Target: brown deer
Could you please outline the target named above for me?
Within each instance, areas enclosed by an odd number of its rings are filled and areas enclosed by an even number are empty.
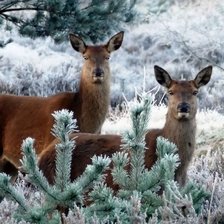
[[[102,125],[106,116],[110,100],[110,74],[109,61],[110,53],[120,48],[123,40],[123,32],[119,32],[110,39],[105,45],[89,46],[79,37],[73,34],[69,35],[70,41],[73,48],[82,54],[85,60],[82,69],[80,84],[78,92],[65,92],[55,95],[47,97],[16,96],[10,95],[0,95],[0,172],[5,172],[9,174],[14,175],[20,165],[21,153],[21,145],[23,140],[29,136],[36,140],[35,147],[38,155],[54,138],[50,133],[53,124],[52,113],[57,110],[63,109],[67,109],[74,112],[74,115],[77,120],[78,129],[82,132],[96,133],[100,133]]]
[[[188,81],[180,81],[171,79],[170,75],[163,69],[158,66],[155,66],[155,76],[159,84],[167,88],[168,96],[168,110],[164,127],[161,129],[152,129],[147,132],[145,138],[146,144],[145,161],[145,165],[149,170],[157,159],[156,152],[156,140],[158,136],[162,136],[167,139],[176,144],[180,160],[180,164],[176,171],[175,178],[181,186],[185,185],[187,170],[195,148],[195,142],[196,122],[195,118],[197,110],[197,98],[196,96],[200,87],[207,84],[211,78],[212,68],[210,65],[199,72],[194,80]],[[94,155],[105,155],[111,157],[113,153],[120,151],[121,140],[121,136],[117,135],[101,135],[97,134],[75,133],[70,137],[76,137],[76,147],[73,153],[72,161],[71,176],[72,180],[76,178],[82,174],[86,166],[91,163],[91,157]],[[55,140],[39,155],[39,166],[51,184],[54,182],[55,168],[55,149],[54,147],[57,140]],[[113,186],[112,177],[109,170],[106,181],[109,186],[116,189],[116,186]]]

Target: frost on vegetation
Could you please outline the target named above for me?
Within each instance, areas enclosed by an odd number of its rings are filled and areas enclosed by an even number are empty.
[[[26,197],[30,207],[34,206],[34,203],[36,200],[41,202],[43,199],[41,196],[40,192],[34,187],[30,185],[26,178],[23,174],[19,173],[18,178],[16,181],[15,186],[19,194],[24,194]],[[29,222],[21,221],[14,219],[14,215],[16,212],[18,208],[18,204],[5,198],[0,202],[0,223],[5,224],[3,223],[12,224],[29,224]]]
[[[111,61],[110,59],[112,76],[111,95],[113,107],[123,101],[122,93],[129,99],[134,97],[136,89],[141,90],[145,79],[146,91],[153,89],[157,84],[154,77],[153,65],[157,64],[163,67],[175,78],[191,79],[204,67],[210,64],[215,65],[211,82],[201,90],[199,96],[200,100],[199,102],[200,108],[206,108],[217,109],[223,113],[223,104],[224,100],[222,90],[224,80],[223,47],[222,40],[224,39],[222,22],[224,19],[224,2],[216,0],[206,0],[206,3],[199,0],[186,0],[180,3],[177,1],[161,1],[143,1],[142,5],[139,2],[139,17],[141,21],[141,25],[129,26],[125,32],[124,41],[120,50],[111,55]],[[5,31],[3,25],[1,28],[1,39],[6,40],[12,37],[13,41],[0,49],[0,57],[1,73],[0,78],[1,88],[1,92],[7,92],[23,95],[38,95],[45,96],[53,94],[57,92],[67,90],[72,91],[76,90],[78,86],[82,63],[81,56],[73,50],[68,42],[56,46],[50,38],[38,38],[34,40],[26,37],[19,36],[15,30],[9,31]],[[141,17],[141,10],[145,9],[150,11],[149,20]],[[154,90],[157,94],[156,98],[160,101],[162,94],[162,90]],[[151,8],[159,13],[150,13]],[[105,41],[110,37],[104,37]],[[145,70],[146,78],[143,74]]]
[[[224,223],[224,193],[223,195],[224,189],[224,177],[223,172],[224,162],[221,155],[217,152],[216,156],[210,155],[198,157],[194,159],[190,168],[189,172],[189,178],[195,181],[204,187],[211,195],[210,200],[207,200],[203,207],[201,215],[209,223]]]
[[[136,101],[131,107],[130,117],[132,121],[130,130],[123,134],[124,149],[129,148],[129,155],[124,152],[117,153],[112,156],[113,165],[112,174],[114,182],[119,185],[119,191],[116,193],[110,188],[103,183],[102,177],[95,175],[103,172],[110,162],[109,158],[92,158],[92,165],[88,165],[86,171],[75,181],[71,182],[69,178],[71,158],[72,143],[68,136],[75,128],[74,121],[72,118],[72,114],[65,110],[53,113],[56,123],[53,128],[53,134],[62,142],[55,146],[57,153],[55,186],[50,186],[40,170],[38,169],[36,156],[33,150],[33,140],[29,138],[25,140],[22,147],[24,155],[22,162],[23,168],[28,175],[26,178],[33,184],[39,189],[27,187],[24,177],[20,174],[18,183],[13,187],[9,182],[9,177],[3,174],[0,175],[0,182],[1,194],[5,195],[8,199],[12,199],[18,203],[20,207],[13,207],[11,221],[15,217],[18,221],[25,220],[34,223],[60,223],[60,218],[69,223],[73,223],[75,219],[79,223],[106,223],[110,222],[125,223],[147,223],[147,219],[157,219],[161,221],[183,220],[192,214],[196,217],[200,212],[202,203],[207,194],[203,189],[190,182],[185,188],[180,189],[177,183],[173,181],[175,168],[178,166],[178,158],[175,145],[162,138],[158,139],[157,149],[158,159],[154,166],[150,170],[144,169],[144,135],[147,129],[147,123],[149,116],[151,105],[151,100],[143,97],[141,102]],[[88,195],[89,195],[92,205],[81,207],[83,200],[82,193],[89,189],[90,184],[92,187]],[[60,216],[56,208],[64,205],[70,208],[69,214]],[[164,195],[158,194],[162,187],[164,190]],[[131,163],[130,170],[126,168],[128,163]],[[93,176],[95,180],[93,187],[91,184]]]

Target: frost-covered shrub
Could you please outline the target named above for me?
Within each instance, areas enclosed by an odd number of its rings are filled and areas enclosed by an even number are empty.
[[[156,97],[159,102],[163,93],[161,89],[155,88],[157,84],[154,77],[153,65],[157,64],[163,67],[175,78],[181,78],[190,79],[194,77],[196,73],[204,67],[210,64],[214,65],[212,79],[208,86],[200,91],[200,108],[218,108],[220,112],[223,112],[223,100],[222,88],[224,80],[223,60],[224,56],[222,43],[224,38],[222,23],[224,16],[224,2],[217,0],[212,1],[186,0],[179,3],[176,1],[145,1],[139,5],[139,11],[152,8],[163,6],[168,10],[163,10],[158,13],[152,13],[146,18],[140,17],[141,25],[127,28],[125,32],[124,42],[120,50],[116,54],[111,56],[111,70],[112,74],[111,95],[111,102],[114,107],[124,100],[122,93],[129,99],[134,97],[136,88],[139,92],[145,86],[146,91],[150,90],[157,93]],[[37,38],[35,40],[19,36],[15,30],[5,31],[2,26],[1,31],[2,35],[1,38],[5,43],[9,39],[14,40],[0,49],[0,75],[1,91],[24,95],[30,94],[35,95],[50,95],[59,91],[70,90],[74,91],[78,85],[81,66],[82,64],[81,56],[74,52],[68,42],[56,46],[51,38]],[[142,7],[147,4],[149,7]],[[105,40],[109,37],[105,36]]]

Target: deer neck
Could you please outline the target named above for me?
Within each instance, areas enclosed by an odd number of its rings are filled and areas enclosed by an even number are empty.
[[[168,139],[172,142],[176,144],[180,157],[181,160],[186,157],[190,160],[192,156],[195,146],[196,125],[196,121],[195,118],[187,120],[178,120],[174,118],[168,113],[166,118],[166,122],[164,127],[163,130],[163,136]]]
[[[80,84],[80,98],[81,96],[83,106],[87,106],[86,105],[89,107],[92,104],[95,105],[100,105],[104,102],[108,103],[109,101],[110,89],[109,80],[99,84],[91,83],[87,82],[85,79],[81,79]]]
[[[81,125],[82,123],[84,127],[85,125],[85,130],[82,130],[82,125],[80,128],[81,131],[90,132],[94,133],[95,132],[100,132],[101,127],[106,117],[110,101],[110,82],[109,78],[102,83],[97,84],[93,83],[91,83],[83,78],[81,78],[80,82],[79,99],[80,97],[81,107]]]

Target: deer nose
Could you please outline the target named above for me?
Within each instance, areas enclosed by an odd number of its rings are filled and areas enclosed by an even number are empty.
[[[94,76],[99,77],[103,76],[104,73],[102,69],[100,68],[96,68],[96,70],[95,68],[93,72]]]
[[[188,103],[184,102],[182,103],[180,103],[177,108],[178,112],[183,113],[189,113],[190,109],[190,105]]]

